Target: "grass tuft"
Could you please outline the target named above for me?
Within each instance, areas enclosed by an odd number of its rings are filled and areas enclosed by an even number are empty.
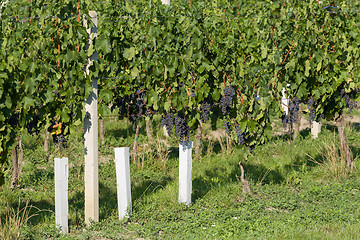
[[[321,167],[317,170],[318,175],[325,179],[329,179],[337,181],[346,178],[348,178],[351,173],[351,169],[347,167],[346,160],[346,154],[336,141],[335,135],[333,139],[327,139],[322,142],[322,146],[318,148],[316,146],[315,148],[319,157],[321,158],[311,157],[313,156],[309,155],[311,161],[315,163]]]
[[[23,228],[27,223],[30,218],[35,216],[38,214],[31,214],[30,216],[30,211],[35,207],[28,204],[29,202],[27,201],[24,207],[20,208],[21,204],[19,200],[18,208],[17,206],[16,210],[12,208],[8,205],[7,208],[4,221],[0,218],[0,239],[9,239],[13,240],[22,239],[22,232]]]

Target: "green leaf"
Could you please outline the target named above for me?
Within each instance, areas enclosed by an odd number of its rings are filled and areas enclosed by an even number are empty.
[[[320,71],[321,70],[322,62],[321,60],[320,60],[317,65],[317,71]]]
[[[212,95],[212,96],[215,101],[219,101],[220,97],[220,91],[219,93],[218,89],[215,89]]]
[[[7,79],[8,77],[7,73],[3,72],[0,72],[0,78]]]
[[[96,40],[95,44],[96,49],[106,54],[110,53],[111,51],[111,45],[109,39],[108,39],[104,36],[103,35],[99,36]]]
[[[308,60],[306,60],[305,67],[305,73],[304,73],[307,78],[309,75],[310,65],[310,61]]]
[[[131,48],[126,48],[124,51],[123,56],[125,59],[130,60],[134,58],[136,53],[136,49],[133,47],[129,47]]]
[[[139,71],[139,70],[136,66],[132,68],[131,72],[131,76],[134,77],[138,77],[140,72]]]
[[[31,98],[33,97],[27,96],[26,96],[23,101],[24,103],[24,110],[27,111],[30,107],[35,105],[35,99]]]

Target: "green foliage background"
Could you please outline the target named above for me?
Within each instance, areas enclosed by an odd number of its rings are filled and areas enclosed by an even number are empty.
[[[109,104],[113,104],[115,96],[124,96],[138,89],[145,90],[147,105],[159,113],[173,112],[186,118],[191,129],[196,129],[200,121],[200,104],[210,94],[215,102],[211,114],[212,124],[223,118],[219,104],[225,86],[232,86],[235,90],[231,112],[226,118],[234,130],[238,125],[245,133],[246,145],[251,146],[262,144],[270,137],[272,119],[282,116],[282,107],[280,101],[282,88],[286,86],[289,98],[298,97],[305,103],[312,95],[316,100],[317,114],[329,119],[341,114],[346,105],[340,97],[339,89],[343,88],[348,92],[358,89],[359,27],[359,3],[346,1],[323,1],[322,5],[315,1],[231,1],[221,0],[213,2],[199,1],[174,1],[168,6],[158,1],[104,1],[100,2],[74,1],[51,2],[14,0],[9,2],[2,10],[0,38],[1,51],[0,56],[0,147],[2,161],[6,160],[8,149],[13,145],[15,138],[36,116],[39,120],[37,127],[49,126],[50,120],[55,118],[70,127],[81,122],[84,115],[84,101],[91,91],[91,78],[98,77],[99,89],[100,114],[104,115],[110,112]],[[88,35],[83,24],[85,18],[89,19],[88,10],[97,10],[99,23],[98,36],[87,50]],[[90,75],[84,76],[84,67],[93,51],[98,52],[98,60],[90,66]]]

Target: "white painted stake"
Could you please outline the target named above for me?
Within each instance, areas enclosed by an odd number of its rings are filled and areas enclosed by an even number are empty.
[[[98,122],[97,101],[98,97],[97,84],[97,80],[95,77],[92,81],[92,91],[85,102],[85,110],[84,129],[85,149],[84,147],[85,155],[85,223],[88,225],[92,219],[92,221],[99,221],[99,201],[98,178]],[[87,29],[89,37],[88,49],[92,49],[93,40],[97,35],[97,26],[98,28],[97,13],[94,11],[90,11],[89,14],[94,25],[89,29],[87,19],[84,20],[84,25]],[[97,61],[97,52],[95,51],[89,59],[85,69],[85,75],[89,75],[89,68],[93,61]]]
[[[59,229],[60,233],[64,234],[68,233],[68,158],[54,158],[55,167],[55,205],[55,224]]]
[[[132,209],[131,196],[130,171],[129,156],[129,147],[123,147],[121,148],[115,148],[115,161],[116,169],[117,189],[118,205],[119,221],[125,218],[128,218],[131,214]]]
[[[282,106],[286,115],[289,115],[289,99],[287,98],[285,92],[286,94],[286,90],[284,87],[282,90]]]
[[[161,0],[162,4],[170,5],[170,0]]]
[[[192,169],[192,150],[193,144],[190,140],[188,143],[184,142],[180,143],[179,146],[179,202],[188,205],[191,203],[192,181],[191,177]]]
[[[311,127],[311,133],[313,138],[315,139],[319,136],[318,135],[321,131],[321,123],[314,121],[313,120]]]

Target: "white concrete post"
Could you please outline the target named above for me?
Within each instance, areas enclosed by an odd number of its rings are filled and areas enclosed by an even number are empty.
[[[284,87],[282,90],[282,106],[286,115],[289,115],[289,99],[287,98],[285,92],[286,94],[286,90]]]
[[[162,4],[170,5],[170,0],[161,0]]]
[[[55,183],[55,224],[59,229],[60,233],[64,234],[68,233],[68,158],[54,158],[55,169],[54,173]]]
[[[85,144],[84,150],[85,152],[85,217],[85,223],[89,224],[91,220],[95,221],[99,221],[99,201],[98,178],[98,122],[97,101],[98,97],[97,78],[92,78],[92,91],[85,102],[84,136]],[[98,28],[97,13],[94,11],[90,11],[89,15],[93,24],[92,28],[88,27],[88,23],[85,17],[84,25],[87,29],[89,36],[88,50],[92,49],[94,48],[92,40],[97,36],[97,26]],[[95,50],[89,59],[85,69],[85,76],[89,75],[89,68],[93,61],[97,61],[97,53]]]
[[[116,171],[117,191],[118,205],[119,221],[130,216],[132,210],[131,193],[130,175],[129,152],[129,147],[124,147],[120,148],[115,148],[115,159]]]
[[[191,203],[192,181],[191,177],[192,169],[192,150],[193,144],[190,140],[189,142],[181,142],[179,145],[179,202],[188,205]]]
[[[313,120],[311,127],[311,133],[313,138],[315,139],[319,136],[318,135],[321,131],[321,123],[314,121]]]

